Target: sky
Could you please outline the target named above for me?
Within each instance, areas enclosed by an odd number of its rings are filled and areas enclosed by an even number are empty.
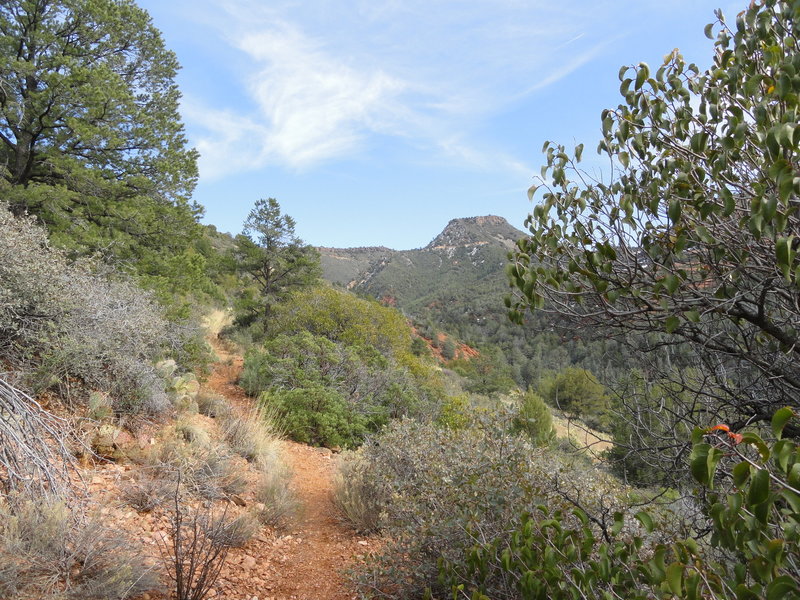
[[[714,9],[721,8],[730,22],[747,1],[699,0],[316,0],[139,0],[183,66],[177,80],[183,94],[181,112],[190,144],[200,152],[200,179],[193,198],[205,207],[204,222],[237,234],[256,200],[273,196],[296,222],[298,236],[317,247],[386,246],[403,250],[425,246],[453,218],[495,214],[521,229],[532,206],[526,194],[543,165],[542,145],[547,139],[570,146],[585,142],[584,162],[590,168],[600,160],[593,151],[600,137],[600,111],[620,104],[618,68],[643,61],[656,68],[675,47],[703,69],[710,64],[714,46],[703,34],[704,24],[714,21]]]

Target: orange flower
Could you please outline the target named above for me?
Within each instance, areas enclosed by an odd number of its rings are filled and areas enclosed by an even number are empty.
[[[710,432],[719,431],[730,432],[730,429],[727,425],[723,424],[719,424],[712,427],[708,430],[709,434]]]

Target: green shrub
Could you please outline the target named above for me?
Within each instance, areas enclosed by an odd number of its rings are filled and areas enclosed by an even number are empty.
[[[611,424],[609,415],[610,401],[604,387],[589,370],[573,367],[569,367],[558,373],[555,377],[540,384],[540,393],[550,405],[564,411],[566,413],[580,417],[590,427],[606,432]]]
[[[425,384],[408,369],[402,368],[392,359],[373,353],[365,359],[365,353],[318,335],[305,331],[292,335],[281,335],[265,343],[262,349],[252,350],[247,353],[240,382],[251,395],[263,394],[279,412],[287,434],[299,441],[330,445],[357,445],[365,433],[377,431],[392,417],[424,414],[434,395],[426,390]]]
[[[359,443],[367,431],[367,418],[355,412],[347,400],[336,390],[316,385],[307,387],[267,392],[260,397],[260,402],[274,411],[281,427],[289,437],[300,442],[318,446],[337,447],[351,447]]]
[[[377,522],[383,528],[387,542],[380,553],[353,575],[364,594],[396,599],[422,597],[428,588],[435,594],[450,595],[449,586],[440,584],[437,563],[441,560],[459,563],[478,538],[492,544],[505,545],[521,521],[522,513],[542,504],[555,511],[576,501],[604,519],[624,507],[625,490],[611,477],[585,463],[573,462],[552,452],[534,448],[525,437],[512,434],[506,426],[506,414],[496,418],[488,414],[476,426],[457,430],[440,428],[407,420],[390,424],[382,435],[365,443],[352,468],[359,476],[350,486],[345,480],[346,503],[359,509],[365,506],[367,516],[381,515]],[[500,576],[490,582],[500,598],[513,584]]]
[[[642,531],[653,532],[659,519],[643,511],[636,514],[638,525],[634,530],[620,512],[598,534],[586,513],[577,508],[554,511],[542,506],[523,516],[512,535],[505,539],[474,536],[475,543],[458,559],[442,561],[441,574],[453,595],[483,600],[499,598],[545,598],[549,600],[572,600],[576,598],[624,598],[634,600],[661,598],[692,600],[701,598],[800,599],[800,493],[800,447],[795,441],[781,438],[785,426],[797,416],[788,407],[777,411],[771,423],[775,441],[767,444],[757,433],[736,434],[723,425],[695,431],[690,471],[708,494],[706,508],[712,534],[698,540],[677,538],[647,547]],[[512,587],[499,591],[494,581],[513,581]]]
[[[162,379],[153,367],[153,362],[165,354],[177,354],[195,333],[189,328],[180,329],[166,319],[161,308],[151,295],[102,265],[87,260],[77,263],[68,261],[64,252],[49,247],[45,231],[26,218],[16,218],[4,207],[0,206],[0,357],[27,375],[30,386],[38,390],[64,385],[69,377],[77,377],[89,386],[108,392],[113,400],[113,409],[119,412],[160,412],[169,406]]]
[[[518,414],[513,421],[514,429],[527,435],[533,444],[537,446],[545,446],[551,443],[556,436],[550,411],[543,399],[531,389],[522,398]]]

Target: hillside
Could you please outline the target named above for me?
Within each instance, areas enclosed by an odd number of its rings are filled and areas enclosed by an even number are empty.
[[[504,267],[507,253],[516,240],[525,235],[499,216],[484,216],[471,218],[453,219],[425,248],[401,251],[385,248],[319,249],[322,257],[323,275],[327,280],[370,295],[396,306],[422,320],[430,319],[435,323],[450,325],[470,324],[478,326],[489,316],[503,312],[502,295],[507,289]],[[469,307],[465,301],[469,297]]]
[[[490,215],[454,219],[424,248],[401,251],[381,247],[340,249],[320,248],[324,278],[331,282],[368,295],[398,308],[418,322],[424,335],[435,340],[437,330],[442,330],[473,346],[492,345],[503,350],[498,360],[510,366],[512,376],[519,385],[533,384],[543,369],[559,370],[570,364],[580,364],[599,373],[609,362],[600,358],[608,352],[604,343],[589,347],[585,341],[572,339],[568,332],[561,331],[549,318],[541,315],[531,316],[527,327],[515,327],[507,318],[503,297],[509,290],[505,269],[508,253],[525,234],[501,217]]]

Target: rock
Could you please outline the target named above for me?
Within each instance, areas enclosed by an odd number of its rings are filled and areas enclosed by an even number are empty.
[[[367,542],[363,540],[359,540],[357,543],[360,545],[364,546],[368,546],[368,542]]]
[[[257,563],[256,559],[253,556],[245,555],[241,561],[241,565],[243,569],[249,570],[255,567]]]

